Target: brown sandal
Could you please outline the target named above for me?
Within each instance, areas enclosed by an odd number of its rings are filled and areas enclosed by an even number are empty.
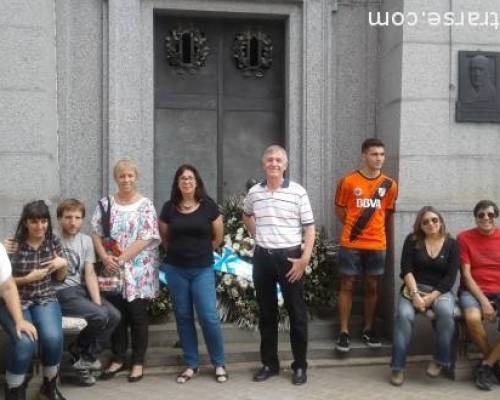
[[[197,374],[198,370],[198,368],[187,367],[177,375],[176,382],[179,384],[183,384],[187,382]],[[193,371],[190,374],[189,371]]]

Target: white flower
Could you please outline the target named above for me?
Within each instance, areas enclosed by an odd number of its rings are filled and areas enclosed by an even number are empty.
[[[222,278],[222,281],[225,286],[230,286],[232,282],[232,276],[229,274],[224,274]]]
[[[238,298],[239,296],[239,292],[237,288],[233,287],[232,289],[231,287],[231,294],[233,298]]]
[[[243,239],[243,235],[239,233],[237,233],[235,237],[236,242],[237,241],[241,241]]]
[[[226,234],[224,237],[224,241],[225,245],[230,246],[232,245],[231,235],[230,234]]]
[[[246,279],[242,278],[239,278],[238,281],[240,288],[245,289],[247,289],[249,285],[249,283]]]
[[[310,275],[312,273],[312,269],[310,265],[307,265],[305,269],[305,273],[306,275]]]
[[[243,227],[239,227],[241,228],[238,228],[236,232],[238,236],[239,235],[243,235],[244,231]]]
[[[237,252],[237,250],[238,252],[240,248],[240,244],[238,243],[234,243],[232,246],[233,250]]]

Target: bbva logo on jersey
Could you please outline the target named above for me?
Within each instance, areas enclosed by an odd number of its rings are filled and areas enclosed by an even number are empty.
[[[376,208],[380,209],[381,207],[381,200],[379,199],[365,198],[357,198],[356,201],[356,206],[359,208]]]

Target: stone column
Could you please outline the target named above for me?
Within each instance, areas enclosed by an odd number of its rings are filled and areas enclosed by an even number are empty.
[[[136,161],[139,166],[140,181],[139,185],[141,192],[152,199],[153,192],[153,179],[154,139],[150,132],[145,130],[143,122],[145,112],[152,112],[143,108],[142,96],[143,74],[142,44],[143,40],[143,26],[141,0],[109,0],[109,10],[108,81],[108,155],[109,169],[108,178],[109,186],[113,187],[112,169],[117,160],[124,158],[129,158]]]
[[[2,144],[0,148],[0,167],[2,182],[0,189],[0,237],[12,234],[23,204],[34,199],[48,199],[55,204],[59,198],[60,192],[58,158],[58,132],[56,89],[56,72],[55,1],[20,1],[0,0],[0,52],[2,59],[0,63],[0,135]]]
[[[328,42],[331,13],[331,0],[310,0],[303,3],[303,82],[302,93],[303,103],[302,114],[303,128],[297,153],[291,153],[291,160],[301,159],[301,167],[300,174],[303,185],[307,188],[318,225],[323,225],[329,212],[327,199],[330,195],[330,183],[325,181],[325,159],[330,156],[326,152],[327,136],[326,99],[329,83],[326,69],[329,52]]]

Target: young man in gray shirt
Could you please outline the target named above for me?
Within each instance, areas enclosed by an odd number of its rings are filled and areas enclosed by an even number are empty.
[[[57,209],[57,214],[60,230],[60,237],[63,247],[64,256],[68,259],[67,274],[65,280],[56,287],[56,294],[64,316],[78,317],[86,319],[87,326],[81,331],[76,340],[68,347],[75,360],[73,367],[79,371],[100,370],[101,366],[98,357],[102,349],[103,344],[107,341],[119,322],[121,317],[120,312],[110,303],[101,296],[94,267],[95,253],[91,237],[80,232],[85,214],[85,207],[81,201],[74,199],[66,199],[60,203]],[[95,378],[89,374],[80,374],[80,384],[91,385],[95,383]]]

